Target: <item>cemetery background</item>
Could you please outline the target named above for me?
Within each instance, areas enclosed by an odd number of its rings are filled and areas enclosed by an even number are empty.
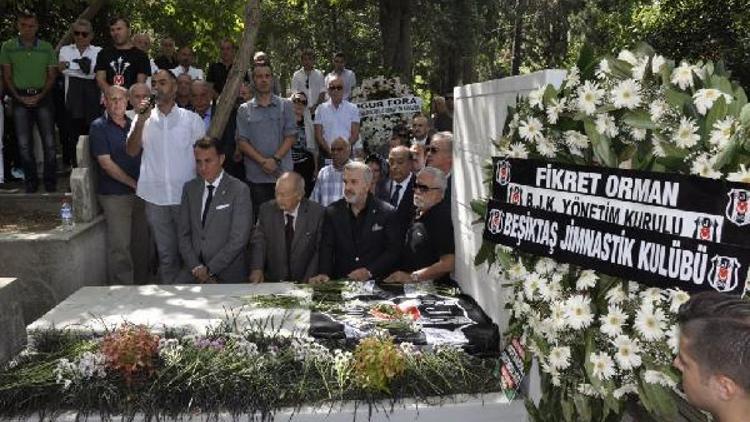
[[[472,227],[464,223],[471,221],[474,217],[470,210],[469,198],[480,196],[482,190],[481,186],[480,161],[477,157],[481,157],[482,145],[489,147],[488,143],[473,143],[471,139],[489,139],[496,138],[501,131],[505,106],[512,103],[516,92],[522,93],[527,92],[547,82],[556,85],[560,83],[563,77],[563,73],[552,71],[546,71],[541,74],[530,75],[515,79],[508,79],[499,82],[509,83],[514,88],[509,88],[495,81],[486,83],[465,85],[456,89],[456,120],[457,144],[460,156],[473,158],[456,159],[457,163],[465,161],[474,164],[463,170],[457,170],[456,183],[462,183],[469,188],[464,191],[473,195],[468,195],[454,203],[454,212],[461,216],[459,220],[462,227],[456,228],[474,243],[468,241],[458,254],[461,263],[456,274],[463,274],[467,278],[459,277],[466,289],[474,293],[480,293],[483,282],[487,280],[481,276],[477,276],[473,267],[473,257],[478,245],[477,227]],[[500,292],[496,291],[489,295],[480,295],[485,307],[501,325],[508,318],[502,311],[505,300]],[[429,83],[419,76],[413,79],[418,92],[425,93],[425,89],[431,89],[443,82],[436,82],[441,78],[432,76]],[[480,110],[489,105],[496,108],[487,116],[480,116],[477,120],[477,114],[469,110]],[[528,51],[526,71],[533,68],[539,64],[533,62],[533,53]],[[693,42],[688,45],[680,42],[680,48],[693,48],[697,50],[704,46],[697,42]],[[741,62],[744,52],[733,56],[730,66],[734,63]],[[684,22],[688,21],[686,14],[675,14]],[[294,69],[297,65],[291,61],[287,64],[289,69]],[[538,15],[532,14],[531,18],[526,14],[526,19],[537,18],[542,18]],[[273,40],[264,40],[261,35],[261,42],[267,42],[273,46]],[[727,37],[718,37],[720,43],[725,41]],[[713,51],[727,52],[731,49],[720,49]],[[490,289],[496,289],[497,283],[492,283]],[[731,22],[730,27],[736,27],[738,22]],[[481,121],[476,121],[472,124],[465,124],[472,119]],[[472,80],[472,75],[465,76],[467,81]],[[669,10],[670,6],[668,2],[663,10]],[[572,53],[568,51],[566,56],[568,61]],[[513,61],[503,63],[512,67]],[[318,57],[318,61],[325,62],[325,58]],[[489,156],[488,151],[484,151],[484,157]],[[361,63],[361,67],[366,68],[367,64]],[[524,68],[522,59],[519,67]],[[674,26],[684,29],[681,24]],[[735,32],[732,36],[742,36]],[[728,7],[737,7],[729,3]],[[370,62],[379,62],[376,58]],[[533,10],[533,6],[525,10]],[[207,51],[213,47],[207,46]],[[740,71],[738,76],[743,77]],[[566,62],[564,57],[561,62]],[[463,130],[463,135],[458,133]],[[488,274],[490,278],[495,276]],[[371,8],[375,6],[368,4]]]

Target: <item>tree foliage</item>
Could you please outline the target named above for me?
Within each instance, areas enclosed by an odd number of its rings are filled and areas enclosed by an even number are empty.
[[[750,4],[747,0],[543,0],[505,1],[499,0],[265,0],[261,3],[263,18],[256,47],[268,53],[283,84],[288,87],[292,74],[299,66],[299,51],[307,46],[317,51],[316,66],[325,71],[331,70],[331,55],[338,50],[348,55],[348,67],[354,69],[360,80],[377,75],[400,76],[411,83],[416,91],[426,97],[451,91],[453,86],[510,75],[513,33],[519,28],[523,35],[519,51],[521,73],[572,64],[584,44],[592,45],[596,54],[610,53],[647,41],[662,54],[677,59],[723,59],[735,78],[746,87],[750,86]],[[188,44],[194,47],[198,64],[205,66],[218,57],[218,42],[225,37],[239,41],[243,28],[243,0],[110,0],[94,20],[95,43],[106,46],[109,42],[106,18],[119,14],[130,17],[135,32],[148,32],[155,41],[168,34],[176,39],[178,45]],[[0,34],[3,40],[15,35],[13,10],[24,7],[35,10],[40,16],[40,36],[55,43],[69,25],[89,4],[84,0],[0,0]],[[521,29],[515,25],[519,11]]]

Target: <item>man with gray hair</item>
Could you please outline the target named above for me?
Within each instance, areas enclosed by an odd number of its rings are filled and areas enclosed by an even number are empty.
[[[333,279],[345,278],[357,281],[380,279],[391,273],[399,258],[403,233],[397,220],[394,208],[389,204],[374,197],[369,191],[373,175],[369,166],[361,162],[353,161],[344,165],[344,198],[333,203],[326,208],[322,238],[320,248],[320,273],[309,281],[313,283],[323,282]]]
[[[417,213],[406,233],[403,251],[398,269],[385,279],[386,282],[401,283],[414,283],[429,280],[446,282],[454,268],[455,260],[455,250],[450,205],[449,201],[444,200],[447,180],[442,170],[432,167],[426,167],[418,173],[414,187],[414,204],[417,209]]]
[[[136,118],[137,113],[136,111],[140,106],[141,103],[151,95],[151,89],[147,83],[139,82],[132,85],[128,90],[128,98],[131,109],[126,111],[128,118],[132,120]]]
[[[319,245],[323,227],[324,207],[304,197],[305,191],[305,181],[297,172],[285,172],[275,183],[275,199],[267,202],[260,206],[258,219],[251,238],[250,283],[257,283],[267,281],[298,281],[305,282],[318,273],[319,257]]]
[[[59,62],[60,69],[65,77],[65,105],[64,110],[69,126],[68,136],[61,139],[64,165],[76,166],[76,146],[79,136],[88,134],[91,123],[101,115],[100,99],[101,93],[95,79],[95,74],[94,70],[101,47],[92,45],[93,31],[91,23],[85,19],[78,19],[72,25],[72,31],[74,43],[60,47]]]
[[[439,169],[447,176],[447,185],[445,195],[449,203],[451,198],[452,174],[453,144],[453,133],[445,131],[436,133],[432,136],[430,144],[426,148],[426,166],[434,167]]]

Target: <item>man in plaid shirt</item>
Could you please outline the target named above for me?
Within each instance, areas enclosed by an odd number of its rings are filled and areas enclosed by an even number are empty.
[[[346,139],[339,137],[332,142],[331,149],[332,163],[324,167],[319,171],[316,183],[310,199],[325,207],[343,197],[344,184],[343,179],[343,171],[344,165],[348,162],[351,153],[350,144]]]

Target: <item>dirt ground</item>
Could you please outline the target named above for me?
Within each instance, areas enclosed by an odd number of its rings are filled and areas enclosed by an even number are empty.
[[[0,213],[0,234],[5,234],[27,232],[37,232],[46,231],[57,227],[60,223],[59,218],[55,213],[36,211],[9,211],[5,210]]]

